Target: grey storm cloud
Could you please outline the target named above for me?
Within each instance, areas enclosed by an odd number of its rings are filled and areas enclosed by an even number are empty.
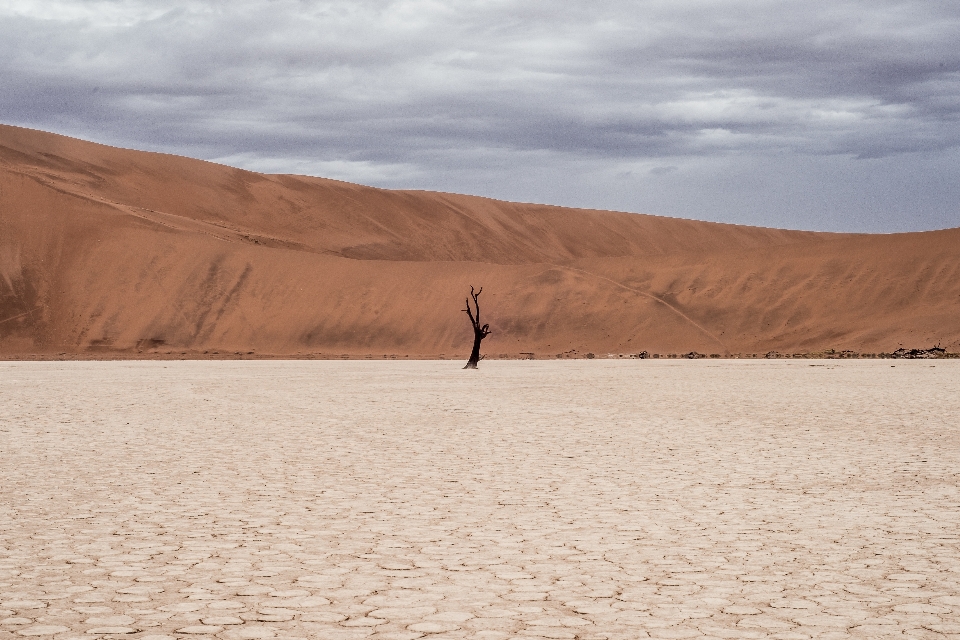
[[[0,9],[0,120],[114,144],[190,155],[264,171],[307,173],[390,187],[445,189],[501,197],[768,225],[831,229],[892,230],[960,226],[958,162],[960,152],[960,2],[706,0],[557,2],[506,0],[304,0],[176,2],[157,0],[7,0]]]

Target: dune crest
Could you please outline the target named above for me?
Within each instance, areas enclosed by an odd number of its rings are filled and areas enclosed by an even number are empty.
[[[97,357],[166,354],[197,356],[276,355],[467,357],[474,335],[460,307],[470,285],[484,286],[484,315],[493,332],[483,343],[485,353],[495,356],[704,352],[724,354],[817,352],[828,349],[876,352],[940,344],[949,351],[960,351],[960,229],[892,235],[830,234],[747,227],[634,214],[513,203],[446,193],[383,190],[319,178],[260,174],[182,157],[120,149],[27,129],[0,125],[0,357],[61,354]]]

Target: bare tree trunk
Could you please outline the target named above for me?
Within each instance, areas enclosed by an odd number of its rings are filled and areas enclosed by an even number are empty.
[[[474,333],[474,342],[472,351],[469,359],[464,368],[465,369],[476,369],[481,358],[480,351],[481,342],[490,332],[488,324],[480,325],[480,311],[478,302],[478,298],[482,290],[482,286],[479,291],[474,292],[474,287],[471,286],[471,295],[475,308],[475,312],[471,309],[469,297],[466,301],[466,309],[463,309],[469,316]]]
[[[480,350],[481,342],[484,336],[480,334],[475,334],[474,342],[471,354],[467,363],[464,368],[476,369],[480,358]]]

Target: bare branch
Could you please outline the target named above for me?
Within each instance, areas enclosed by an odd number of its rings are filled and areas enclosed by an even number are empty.
[[[478,326],[479,318],[475,318],[471,310],[469,300],[466,300],[466,308],[462,311],[466,312],[470,319],[472,325],[476,328]]]
[[[479,330],[480,324],[480,310],[478,300],[479,295],[482,293],[482,286],[478,291],[474,292],[474,288],[475,287],[471,286],[471,295],[474,301],[475,310],[475,316],[470,316],[473,321],[475,331]],[[469,309],[469,301],[467,305]]]

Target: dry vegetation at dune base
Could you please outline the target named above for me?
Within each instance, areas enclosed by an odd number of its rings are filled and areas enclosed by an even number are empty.
[[[786,353],[706,354],[695,352],[658,354],[644,351],[637,353],[617,353],[595,354],[591,352],[581,353],[575,350],[553,355],[524,352],[518,353],[484,354],[480,361],[507,360],[588,360],[601,359],[655,360],[797,359],[910,359],[927,360],[960,359],[960,353],[952,353],[938,347],[927,349],[901,349],[888,353],[860,353],[848,350],[844,351],[828,350],[809,353]],[[153,349],[148,351],[141,350],[103,354],[78,353],[0,354],[0,361],[155,360],[380,360],[384,361],[451,360],[467,360],[468,354],[351,354],[259,354],[255,352],[231,352],[205,351],[200,353],[169,351]]]

